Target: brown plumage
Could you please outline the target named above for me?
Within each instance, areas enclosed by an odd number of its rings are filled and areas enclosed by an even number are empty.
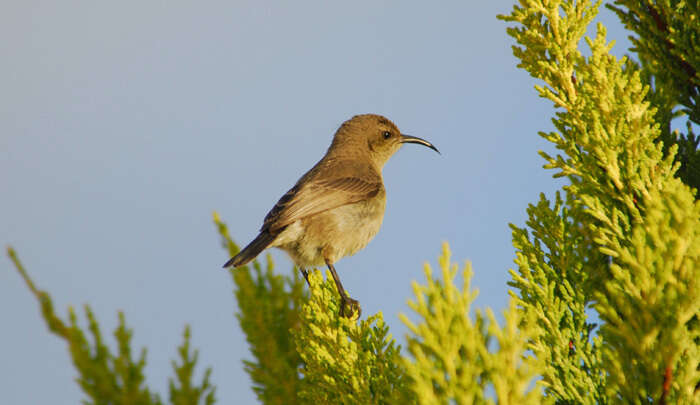
[[[239,253],[224,265],[237,267],[246,264],[268,247],[277,247],[287,252],[307,277],[307,267],[327,265],[333,276],[341,298],[341,315],[348,304],[351,308],[350,314],[355,311],[360,312],[359,302],[348,297],[333,266],[337,260],[361,250],[377,233],[383,220],[386,198],[381,172],[384,165],[403,143],[418,143],[438,151],[433,145],[423,139],[402,134],[392,122],[380,115],[366,114],[356,116],[342,124],[335,134],[331,145],[323,158],[298,181],[277,203],[266,216],[258,236]]]

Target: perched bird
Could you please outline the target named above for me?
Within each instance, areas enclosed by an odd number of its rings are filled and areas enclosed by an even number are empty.
[[[258,236],[224,265],[237,267],[246,264],[268,247],[276,247],[286,251],[297,265],[308,282],[307,267],[327,265],[333,277],[341,298],[340,313],[344,314],[346,304],[350,306],[349,317],[356,310],[360,314],[359,303],[347,295],[333,265],[341,258],[354,254],[365,247],[378,231],[382,223],[386,202],[386,195],[382,177],[382,168],[392,155],[405,143],[421,144],[439,152],[437,148],[424,139],[402,134],[393,122],[382,116],[373,114],[356,115],[343,123],[335,133],[333,140],[324,157],[313,167],[282,197],[266,216]]]

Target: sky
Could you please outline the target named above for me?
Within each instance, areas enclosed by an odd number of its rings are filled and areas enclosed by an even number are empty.
[[[481,291],[475,305],[501,311],[507,306],[508,270],[514,266],[509,223],[524,225],[527,204],[538,201],[540,191],[550,196],[564,184],[543,168],[537,150],[556,152],[536,133],[551,130],[552,106],[534,92],[535,80],[516,66],[505,24],[495,16],[510,11],[513,1],[383,2],[133,1],[105,2],[5,1],[0,9],[0,243],[14,246],[35,283],[52,294],[57,312],[64,317],[70,305],[82,316],[83,304],[91,305],[110,344],[120,310],[133,330],[133,349],[148,348],[147,384],[167,400],[167,381],[185,323],[192,326],[192,345],[199,350],[198,376],[211,365],[218,403],[257,404],[241,360],[252,358],[235,316],[233,281],[220,265],[228,259],[212,221],[212,211],[218,211],[236,241],[244,245],[255,236],[268,209],[324,154],[338,125],[355,114],[376,113],[390,117],[404,133],[425,138],[439,147],[442,156],[418,145],[405,145],[383,169],[388,204],[381,231],[364,250],[335,264],[345,287],[361,303],[364,316],[382,311],[394,337],[402,344],[406,331],[397,314],[410,314],[411,281],[424,281],[423,263],[436,264],[443,240],[449,242],[455,263],[473,262],[472,286]],[[0,348],[0,389],[7,404],[78,404],[83,397],[64,341],[48,333],[36,301],[6,257],[0,260],[0,319],[3,333]],[[614,15],[603,8],[600,18],[608,27],[608,38],[618,40],[614,53],[624,55],[628,42]],[[282,252],[270,250],[279,272],[291,275],[292,263]]]

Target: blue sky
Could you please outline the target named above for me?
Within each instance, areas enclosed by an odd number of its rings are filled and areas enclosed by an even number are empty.
[[[0,11],[0,191],[0,243],[14,245],[38,286],[51,292],[60,314],[89,302],[110,339],[120,309],[134,331],[134,348],[148,347],[148,384],[166,397],[167,380],[185,322],[192,325],[193,345],[200,350],[200,370],[211,365],[219,403],[257,403],[240,360],[251,357],[234,315],[233,282],[220,267],[227,258],[211,220],[212,211],[219,211],[237,242],[244,244],[254,237],[265,214],[291,185],[323,155],[337,126],[354,114],[372,112],[388,116],[403,132],[431,140],[443,154],[408,144],[383,169],[388,201],[382,230],[364,251],[335,265],[345,286],[362,304],[364,315],[381,311],[400,343],[406,331],[396,314],[407,313],[412,280],[423,280],[423,262],[436,263],[442,241],[449,241],[456,261],[470,260],[475,268],[472,285],[481,291],[475,305],[500,311],[506,306],[508,272],[514,256],[508,223],[524,224],[526,206],[544,192],[550,195],[563,184],[544,170],[537,150],[553,150],[536,132],[551,129],[551,104],[537,97],[533,80],[516,66],[505,24],[494,17],[511,9],[512,1],[486,2],[354,2],[350,3],[226,1],[200,2],[80,2],[10,1]],[[82,398],[64,342],[48,333],[34,300],[7,258],[0,261],[0,316],[3,326],[0,383],[5,401],[12,404],[77,403]],[[626,36],[610,11],[603,9],[600,17],[609,28],[608,38],[619,40],[614,52],[624,54]],[[280,272],[291,272],[291,262],[280,251],[271,252]]]

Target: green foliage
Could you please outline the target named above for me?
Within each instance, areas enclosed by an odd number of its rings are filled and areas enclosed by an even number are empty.
[[[676,159],[681,165],[677,174],[684,182],[697,190],[700,189],[700,139],[693,132],[692,123],[700,126],[700,20],[698,16],[700,5],[697,1],[666,0],[662,1],[616,0],[614,5],[607,5],[611,10],[615,11],[625,26],[637,35],[630,36],[639,66],[634,66],[641,71],[642,82],[650,87],[647,98],[657,110],[656,121],[660,124],[661,132],[659,138],[667,148],[673,145],[678,145]],[[671,131],[671,120],[684,114],[688,116],[687,132]],[[696,194],[696,198],[700,198],[700,194]]]
[[[692,124],[689,120],[686,124],[686,134],[675,131],[671,133],[670,139],[660,137],[663,141],[665,145],[678,145],[678,150],[675,161],[681,164],[677,174],[682,181],[695,189],[695,198],[700,200],[700,136],[694,133]]]
[[[113,333],[117,344],[117,354],[113,353],[104,341],[98,322],[89,306],[85,305],[85,312],[88,323],[88,331],[92,338],[92,343],[78,323],[74,310],[69,307],[69,324],[56,315],[50,295],[44,291],[37,289],[12,248],[7,248],[8,255],[30,290],[39,302],[43,317],[50,331],[66,341],[75,367],[79,375],[76,380],[88,398],[82,402],[87,405],[162,405],[160,397],[150,391],[146,385],[143,372],[146,364],[146,350],[142,349],[137,359],[133,358],[130,345],[132,332],[126,325],[123,313],[119,312],[119,324]],[[189,328],[186,326],[183,345],[179,348],[182,364],[172,363],[177,379],[177,384],[170,380],[170,393],[171,403],[175,405],[194,405],[203,404],[210,405],[214,403],[214,390],[209,381],[210,369],[207,370],[201,384],[192,384],[193,372],[197,359],[197,354],[189,355]]]
[[[254,275],[248,265],[230,270],[235,286],[234,293],[238,303],[238,318],[241,329],[245,332],[251,352],[257,361],[244,361],[244,365],[254,384],[253,388],[261,402],[267,404],[298,404],[297,394],[300,390],[300,377],[298,371],[302,364],[302,360],[290,331],[299,325],[301,303],[307,300],[308,296],[303,289],[304,282],[295,271],[293,279],[273,273],[274,264],[268,255],[266,269],[264,273],[259,263],[255,261],[253,267]],[[230,256],[237,254],[240,250],[230,237],[226,226],[220,219],[218,214],[214,213],[214,222],[222,239],[222,243]]]
[[[554,206],[542,195],[538,204],[527,209],[529,218],[527,224],[532,234],[532,241],[527,230],[513,226],[513,243],[517,251],[515,262],[519,268],[517,272],[510,270],[513,280],[509,284],[519,290],[520,295],[516,297],[517,305],[533,316],[539,331],[531,343],[532,352],[545,363],[542,382],[548,395],[557,399],[559,403],[596,404],[608,403],[605,392],[606,374],[603,368],[600,350],[601,338],[593,336],[595,325],[587,321],[586,307],[592,302],[594,288],[602,282],[596,275],[602,274],[608,263],[607,257],[599,253],[592,244],[590,232],[580,224],[586,219],[580,205],[574,205],[569,193],[566,205],[557,192]]]
[[[198,404],[211,405],[215,403],[215,388],[211,385],[209,380],[211,373],[211,368],[206,369],[201,385],[193,385],[192,383],[194,370],[198,359],[198,350],[190,351],[190,339],[191,337],[189,325],[187,325],[183,333],[183,344],[177,348],[180,359],[180,364],[172,360],[172,366],[177,378],[169,380],[169,392],[171,405],[181,405]]]
[[[693,122],[700,124],[700,39],[697,34],[700,29],[700,21],[698,17],[700,10],[700,4],[696,1],[668,0],[650,2],[635,0],[615,0],[613,5],[606,6],[615,12],[627,28],[633,30],[637,36],[630,36],[635,51],[643,67],[653,75],[656,87],[663,88],[670,98],[680,104]]]

